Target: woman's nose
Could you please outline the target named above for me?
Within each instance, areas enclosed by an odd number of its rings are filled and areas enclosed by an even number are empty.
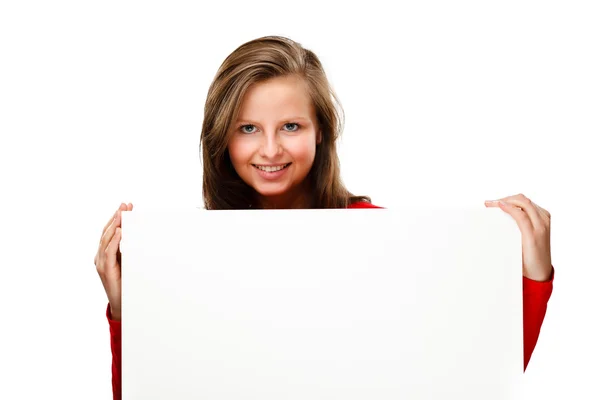
[[[273,158],[277,156],[281,153],[282,148],[281,147],[280,139],[276,133],[265,134],[261,148],[263,156],[267,158]]]

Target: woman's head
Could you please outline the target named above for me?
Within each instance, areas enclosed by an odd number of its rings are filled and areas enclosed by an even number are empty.
[[[342,129],[342,111],[328,82],[322,66],[315,54],[288,38],[268,36],[245,43],[228,56],[219,69],[209,89],[205,106],[201,140],[202,156],[204,168],[203,183],[204,202],[207,209],[236,209],[273,207],[326,208],[344,208],[354,199],[341,182],[336,145],[336,141]]]

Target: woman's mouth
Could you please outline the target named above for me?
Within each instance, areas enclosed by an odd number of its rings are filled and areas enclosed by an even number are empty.
[[[291,165],[291,162],[289,163],[277,165],[262,165],[252,164],[254,167],[261,171],[269,173],[274,173],[282,170],[286,168],[290,165]]]
[[[252,164],[256,171],[258,175],[263,179],[267,181],[277,181],[286,175],[288,171],[288,167],[293,163],[288,163],[276,165],[264,165]]]

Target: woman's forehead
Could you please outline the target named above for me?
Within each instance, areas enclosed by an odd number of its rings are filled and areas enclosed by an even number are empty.
[[[240,110],[239,119],[284,118],[313,118],[313,104],[306,84],[301,78],[289,76],[290,77],[279,77],[256,83],[250,87],[244,97]]]

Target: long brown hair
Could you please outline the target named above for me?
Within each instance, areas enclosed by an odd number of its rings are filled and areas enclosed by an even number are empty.
[[[343,129],[343,110],[327,79],[321,63],[315,54],[291,39],[279,36],[266,36],[248,42],[240,46],[224,60],[209,88],[205,105],[200,147],[203,164],[203,196],[206,209],[236,209],[259,208],[257,198],[254,190],[241,179],[234,169],[226,149],[233,131],[233,123],[238,117],[243,97],[251,85],[271,78],[290,75],[297,75],[305,80],[316,111],[318,124],[322,134],[322,142],[317,145],[314,163],[308,175],[311,199],[311,208],[344,208],[356,201],[371,201],[368,196],[355,196],[346,189],[341,180],[339,161],[335,144]]]

